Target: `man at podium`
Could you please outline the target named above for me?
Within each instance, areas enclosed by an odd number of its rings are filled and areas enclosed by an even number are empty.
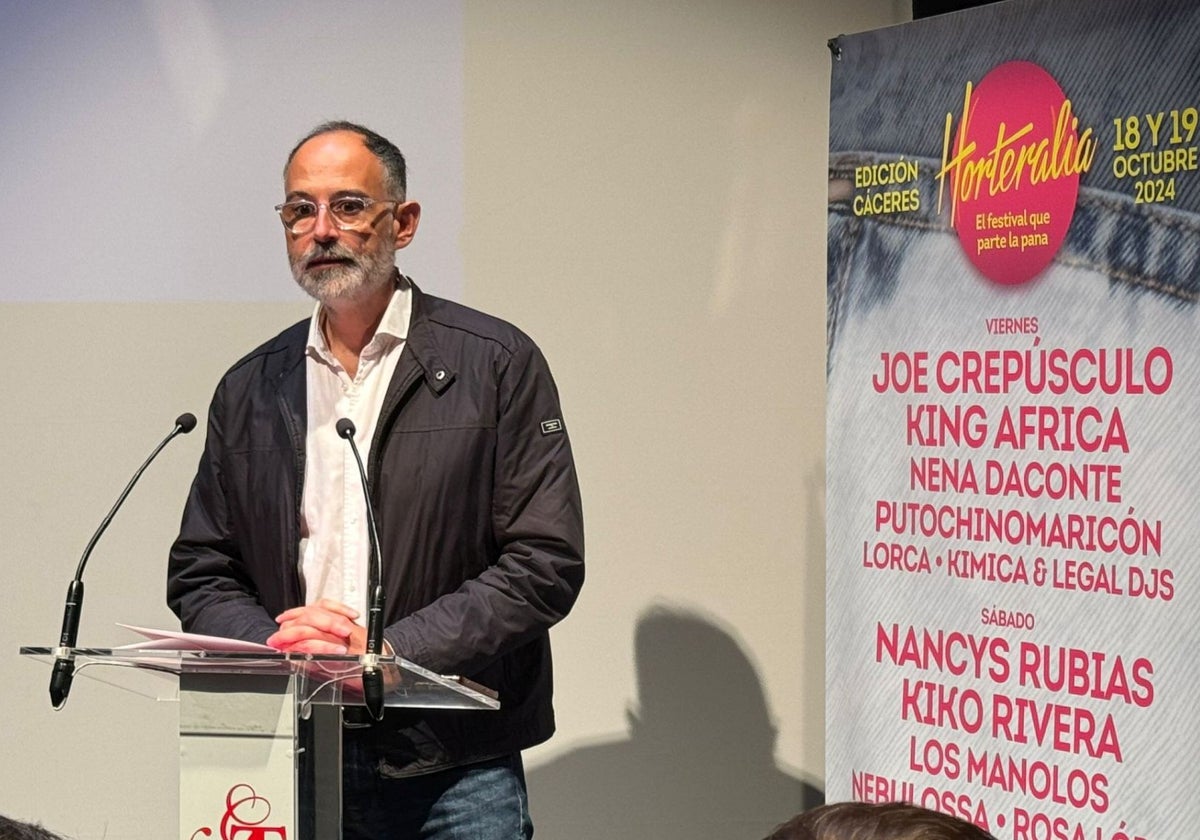
[[[358,654],[366,650],[372,522],[350,440],[361,450],[376,520],[382,571],[384,649],[437,673],[461,675],[497,691],[502,707],[496,713],[389,709],[379,722],[357,713],[343,730],[343,829],[345,838],[511,838],[531,836],[520,751],[548,739],[554,730],[548,629],[571,609],[583,580],[582,512],[571,450],[551,372],[536,344],[509,323],[425,293],[394,266],[395,251],[410,244],[417,231],[421,207],[406,196],[405,158],[392,142],[358,124],[335,122],[318,125],[288,156],[280,214],[294,279],[317,301],[312,315],[243,356],[221,379],[210,405],[206,442],[169,561],[168,601],[186,631],[263,642],[284,651]]]

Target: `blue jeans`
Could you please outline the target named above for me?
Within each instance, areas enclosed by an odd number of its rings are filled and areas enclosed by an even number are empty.
[[[418,776],[391,778],[380,773],[378,761],[370,748],[347,743],[343,773],[343,840],[528,840],[533,836],[521,756],[517,753],[483,762]]]

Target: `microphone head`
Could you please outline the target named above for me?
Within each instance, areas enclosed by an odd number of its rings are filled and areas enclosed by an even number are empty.
[[[340,418],[336,423],[335,427],[338,435],[344,439],[352,439],[356,432],[355,424],[348,418]]]
[[[75,670],[74,661],[60,657],[56,661],[53,667],[49,688],[49,693],[53,709],[57,710],[62,708],[66,701],[69,694]]]
[[[189,433],[197,426],[197,419],[194,414],[187,412],[178,417],[175,422],[176,426],[183,435]]]

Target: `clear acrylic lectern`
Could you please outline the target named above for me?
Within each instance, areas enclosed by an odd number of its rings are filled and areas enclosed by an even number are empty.
[[[73,656],[77,673],[149,698],[179,701],[180,809],[179,838],[229,838],[233,840],[334,840],[341,837],[341,707],[363,704],[357,680],[361,673],[358,657],[252,652],[227,652],[134,648],[88,648],[22,647],[19,653],[53,663],[55,656]],[[466,680],[434,674],[401,658],[383,656],[387,690],[385,713],[391,706],[489,711],[500,707],[493,692]]]

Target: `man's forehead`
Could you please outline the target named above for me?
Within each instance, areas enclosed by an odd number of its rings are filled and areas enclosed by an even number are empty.
[[[285,175],[285,186],[289,191],[303,187],[328,186],[332,188],[344,188],[357,184],[364,188],[382,186],[383,168],[379,160],[367,148],[362,137],[353,132],[335,131],[313,137],[298,148],[287,168]]]

